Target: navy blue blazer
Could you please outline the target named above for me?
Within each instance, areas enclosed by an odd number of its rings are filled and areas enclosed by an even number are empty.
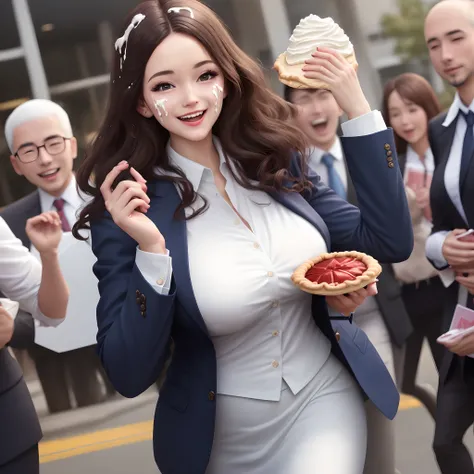
[[[154,455],[162,474],[205,474],[214,437],[216,386],[216,354],[194,296],[188,263],[186,221],[172,217],[181,201],[174,185],[158,179],[148,183],[151,206],[147,214],[163,234],[173,260],[173,278],[170,295],[159,295],[142,276],[135,263],[136,243],[108,217],[92,223],[92,245],[97,261],[93,269],[99,281],[100,300],[97,308],[98,328],[98,350],[107,374],[117,390],[126,397],[135,397],[151,386],[158,378],[168,355],[170,340],[174,342],[173,357],[157,404],[154,427]],[[349,204],[321,182],[318,176],[311,176],[313,189],[304,196],[294,193],[275,193],[272,197],[314,225],[324,237],[328,248],[334,251],[356,250],[368,253],[383,262],[397,262],[408,258],[413,248],[412,228],[403,183],[396,156],[392,130],[388,130],[367,136],[341,139],[359,201],[359,208]],[[338,343],[332,328],[324,298],[314,296],[312,310],[315,322],[332,343],[332,351],[356,378],[366,396],[389,418],[393,418],[398,410],[399,394],[383,362],[363,331],[348,321],[334,323],[341,336]],[[387,150],[393,150],[392,160],[387,161]],[[300,173],[295,163],[292,172]]]

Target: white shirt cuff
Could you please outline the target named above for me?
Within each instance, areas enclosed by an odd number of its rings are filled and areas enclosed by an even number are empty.
[[[438,272],[439,277],[444,286],[447,288],[453,284],[451,283],[454,283],[456,276],[455,271],[450,268],[445,269]]]
[[[344,137],[353,137],[369,135],[383,131],[387,129],[385,122],[379,110],[375,110],[368,113],[345,122],[341,124],[341,127]]]
[[[135,262],[144,279],[146,280],[155,291],[161,295],[168,295],[171,287],[172,271],[172,260],[167,249],[167,255],[161,254],[150,253],[142,251],[137,247]]]
[[[425,252],[428,259],[432,261],[436,268],[440,269],[449,265],[443,255],[442,249],[444,242],[446,238],[449,233],[448,231],[440,231],[430,235],[427,240],[425,248]]]

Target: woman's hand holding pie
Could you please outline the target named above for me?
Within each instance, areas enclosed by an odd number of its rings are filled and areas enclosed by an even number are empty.
[[[345,316],[349,316],[356,311],[357,308],[362,305],[367,297],[374,296],[378,293],[376,282],[370,284],[365,288],[344,295],[326,296],[326,303],[331,309]]]

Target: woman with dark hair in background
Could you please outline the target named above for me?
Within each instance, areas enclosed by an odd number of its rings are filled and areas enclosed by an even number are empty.
[[[393,128],[410,211],[412,219],[415,242],[413,253],[407,261],[392,265],[395,275],[402,285],[402,297],[415,330],[407,342],[401,391],[416,397],[423,403],[434,418],[436,403],[436,393],[431,386],[416,384],[416,376],[424,338],[428,340],[433,358],[438,370],[445,350],[436,340],[442,334],[442,320],[445,289],[436,270],[425,257],[425,243],[431,232],[431,218],[429,192],[434,166],[433,156],[430,149],[428,137],[428,122],[441,112],[441,107],[433,89],[427,80],[415,73],[405,73],[393,79],[386,84],[384,89],[383,110],[387,124]]]
[[[295,287],[290,277],[300,263],[328,250],[361,250],[387,262],[407,259],[412,247],[411,225],[406,200],[384,200],[385,193],[403,195],[403,182],[394,163],[387,167],[386,150],[394,147],[393,136],[384,124],[361,135],[364,120],[374,118],[351,66],[336,53],[321,53],[318,60],[326,67],[338,101],[350,118],[346,134],[356,124],[346,148],[356,175],[355,184],[361,196],[360,210],[346,203],[315,177],[303,174],[305,162],[295,151],[305,149],[304,137],[294,124],[295,109],[267,88],[261,68],[238,47],[215,14],[199,1],[154,0],[141,3],[130,15],[116,44],[115,64],[111,76],[109,107],[100,132],[76,177],[81,188],[94,195],[94,200],[84,209],[75,228],[75,235],[90,222],[100,295],[98,310],[98,349],[106,371],[117,390],[128,398],[139,395],[157,380],[173,342],[173,354],[159,397],[154,426],[154,455],[162,474],[314,474],[361,474],[365,462],[366,424],[361,388],[388,417],[395,416],[399,397],[385,366],[366,336],[346,319],[337,336],[332,329],[327,307],[358,306],[375,288],[364,289],[349,297],[313,297]],[[93,174],[96,187],[89,185]],[[349,346],[347,357],[341,350]]]

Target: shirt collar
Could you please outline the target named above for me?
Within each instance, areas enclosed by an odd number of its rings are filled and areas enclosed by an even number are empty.
[[[340,139],[337,136],[333,145],[328,152],[318,147],[314,147],[310,148],[309,153],[309,160],[312,161],[315,165],[319,165],[323,156],[327,153],[331,154],[335,159],[339,161],[343,161],[344,155]]]
[[[407,146],[406,157],[406,161],[416,161],[416,162],[420,161],[420,159],[418,155],[410,145]],[[430,147],[429,146],[425,154],[425,163],[432,162],[434,162],[434,159],[432,151]]]
[[[208,168],[179,154],[171,146],[169,142],[167,146],[167,151],[171,164],[182,171],[190,182],[195,192],[197,192],[203,178],[212,178],[212,171]],[[219,156],[221,172],[226,176],[222,169],[225,167],[225,156],[220,141],[217,137],[213,137],[213,141]]]
[[[73,175],[67,187],[63,193],[60,197],[68,204],[72,206],[76,211],[83,205],[85,200],[79,195],[77,190],[75,177]],[[38,190],[40,198],[40,203],[42,212],[46,212],[52,210],[54,201],[58,198],[49,194],[43,190],[39,188]]]
[[[458,93],[456,93],[453,102],[450,107],[448,111],[447,115],[442,125],[448,127],[455,120],[458,115],[460,110],[467,114],[469,110],[474,111],[474,100],[468,108],[463,104],[460,98]]]

